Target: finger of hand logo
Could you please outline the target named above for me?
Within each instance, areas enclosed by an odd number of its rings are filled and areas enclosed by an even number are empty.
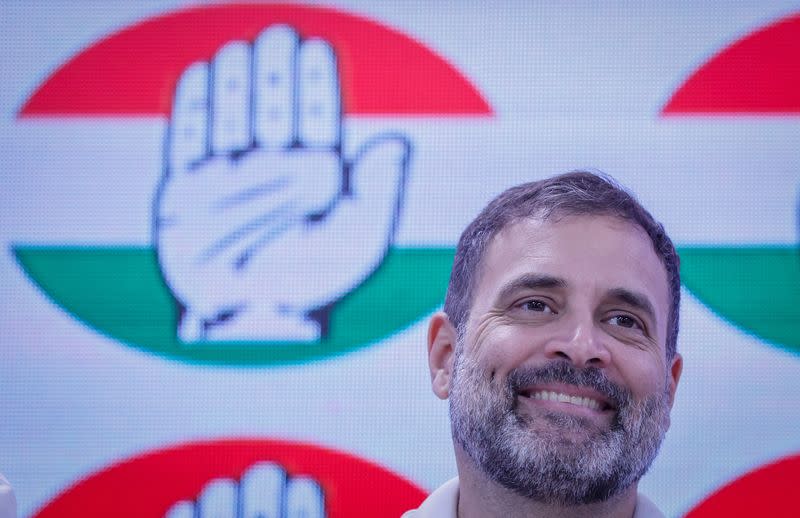
[[[207,484],[198,500],[199,514],[199,518],[236,518],[237,500],[237,485],[235,481],[230,479],[216,479]]]
[[[298,477],[288,481],[286,496],[286,518],[322,518],[325,516],[324,509],[324,496],[318,483],[312,479],[307,477]]]
[[[287,483],[287,476],[282,467],[273,463],[265,462],[254,465],[244,475],[241,482],[242,512],[243,517],[253,518],[261,516],[270,517],[281,517],[283,502],[283,493]]]
[[[207,153],[208,97],[208,67],[206,63],[199,62],[191,65],[182,75],[177,85],[172,108],[172,117],[168,135],[169,143],[168,169],[172,172],[182,172],[187,170],[190,165],[204,158]]]
[[[315,39],[305,42],[301,47],[299,57],[298,111],[299,139],[301,145],[314,148],[338,148],[340,137],[340,107],[339,84],[335,56],[329,44],[324,41]]]
[[[251,145],[250,130],[250,68],[251,46],[245,42],[235,41],[225,45],[214,58],[212,72],[212,104],[211,132],[212,154],[223,155],[246,150]]]
[[[280,149],[289,148],[296,139],[295,63],[300,39],[294,30],[286,26],[274,26],[263,31],[256,41],[254,47],[254,123],[255,138],[256,144],[266,149]]]

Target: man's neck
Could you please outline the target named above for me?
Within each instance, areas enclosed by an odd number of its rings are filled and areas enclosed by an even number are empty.
[[[456,453],[459,476],[458,518],[515,518],[519,517],[532,518],[542,517],[563,518],[597,517],[612,518],[632,518],[635,511],[637,496],[636,483],[622,494],[608,501],[577,506],[561,506],[545,504],[522,496],[490,480],[467,458]]]

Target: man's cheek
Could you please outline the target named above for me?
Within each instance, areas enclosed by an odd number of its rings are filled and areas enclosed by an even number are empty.
[[[475,344],[475,359],[493,373],[493,377],[507,377],[508,373],[527,361],[533,354],[532,339],[513,326],[500,323],[493,325],[492,331],[484,334]]]
[[[632,394],[635,400],[640,401],[657,394],[662,394],[668,391],[668,379],[665,368],[661,366],[655,366],[647,363],[630,361],[623,375],[622,385],[626,387]]]

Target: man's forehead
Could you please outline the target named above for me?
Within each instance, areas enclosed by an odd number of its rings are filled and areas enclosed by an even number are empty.
[[[660,263],[661,261],[647,232],[636,222],[615,215],[600,213],[602,214],[572,214],[560,215],[552,214],[547,217],[535,216],[514,219],[508,222],[495,233],[488,242],[481,261],[482,265],[492,253],[503,252],[507,249],[514,248],[535,254],[536,245],[545,241],[557,239],[569,244],[576,229],[601,226],[611,228],[621,234],[625,234],[633,241],[640,241],[648,251],[652,252],[653,257]],[[580,241],[571,240],[571,244],[575,244],[575,252],[579,253],[589,245],[596,240],[591,239]]]
[[[612,276],[633,284],[645,279],[664,294],[668,293],[667,271],[661,259],[656,252],[651,239],[643,228],[634,222],[616,216],[591,214],[587,215],[571,215],[544,219],[539,217],[523,218],[509,222],[492,237],[483,256],[476,279],[476,292],[487,280],[494,284],[504,277],[513,276],[514,269],[519,269],[521,274],[527,274],[526,268],[539,267],[548,269],[537,273],[568,279],[579,274],[587,277]]]

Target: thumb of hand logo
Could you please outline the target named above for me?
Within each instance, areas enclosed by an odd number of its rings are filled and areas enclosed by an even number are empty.
[[[382,262],[393,239],[402,203],[411,149],[407,137],[394,133],[373,136],[348,160],[343,156],[341,95],[335,54],[329,42],[318,39],[302,40],[293,28],[276,24],[263,31],[253,43],[233,40],[220,49],[210,63],[194,62],[183,72],[176,87],[167,137],[164,171],[155,200],[153,230],[161,274],[182,309],[176,335],[185,343],[221,340],[317,340],[323,335],[325,312],[333,303],[362,283]]]

